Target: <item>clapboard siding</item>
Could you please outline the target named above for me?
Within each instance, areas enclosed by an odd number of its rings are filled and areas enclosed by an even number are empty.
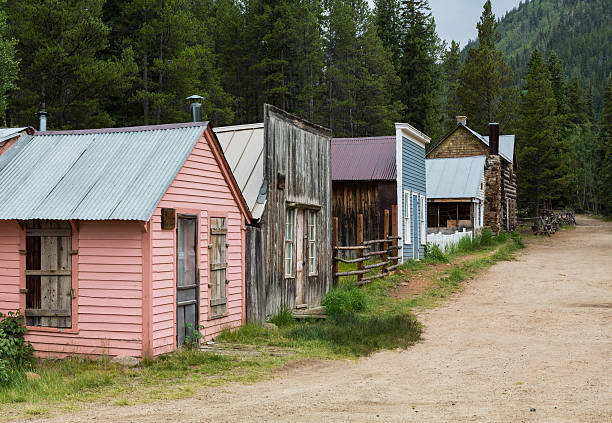
[[[78,333],[67,333],[43,331],[31,327],[28,337],[38,356],[60,356],[76,354],[93,355],[128,355],[138,357],[142,357],[142,253],[141,242],[142,234],[139,224],[132,222],[94,222],[84,221],[79,224],[78,273],[72,276],[77,278],[78,294],[78,304],[77,308],[78,318]],[[125,252],[129,258],[129,264],[125,264]]]
[[[420,239],[420,227],[418,223],[419,213],[418,205],[414,207],[412,194],[410,196],[410,204],[405,205],[403,191],[408,190],[422,195],[426,195],[426,176],[425,153],[425,147],[414,142],[405,137],[402,137],[402,198],[397,201],[402,203],[402,210],[399,215],[403,217],[403,211],[405,207],[410,207],[412,219],[412,238]],[[415,244],[414,240],[411,244],[406,244],[402,240],[403,248],[403,256],[404,262],[417,256],[415,249],[418,249],[418,259],[424,257],[424,247],[419,241]],[[402,227],[403,229],[403,219],[401,219]],[[416,229],[417,236],[413,233]],[[402,231],[402,237],[404,232]]]
[[[176,346],[176,268],[175,264],[176,248],[176,230],[161,230],[161,208],[175,208],[177,212],[186,214],[195,213],[198,217],[199,235],[200,289],[200,324],[204,326],[203,333],[207,339],[215,338],[223,329],[237,327],[243,323],[243,288],[244,284],[243,271],[243,217],[235,199],[208,143],[206,136],[202,136],[156,208],[151,220],[152,236],[152,295],[153,351],[154,355],[173,350]],[[228,238],[227,258],[228,262],[227,277],[230,282],[227,286],[227,316],[209,321],[209,297],[208,234],[210,217],[227,217]]]
[[[19,309],[19,282],[20,256],[19,252],[20,246],[20,229],[16,222],[12,221],[0,221],[0,312],[6,313],[9,311],[15,311]]]

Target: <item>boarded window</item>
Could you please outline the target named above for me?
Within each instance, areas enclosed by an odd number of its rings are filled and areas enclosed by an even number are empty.
[[[226,253],[227,243],[227,227],[225,218],[210,218],[210,313],[211,317],[223,316],[226,311],[227,300],[226,295],[227,271],[227,258]]]
[[[309,275],[314,275],[318,274],[317,261],[317,241],[318,243],[317,234],[317,211],[310,211],[308,214],[308,242],[309,270]]]
[[[410,210],[411,206],[410,195],[410,191],[404,191],[403,213],[404,225],[404,244],[411,244],[411,233]]]
[[[26,222],[26,308],[25,312],[27,325],[34,326],[65,328],[71,328],[72,300],[71,245],[72,244],[70,223],[65,221],[52,221],[36,220]]]
[[[284,248],[285,268],[285,277],[294,277],[295,261],[294,259],[295,255],[295,231],[296,213],[296,209],[286,209],[285,236]]]

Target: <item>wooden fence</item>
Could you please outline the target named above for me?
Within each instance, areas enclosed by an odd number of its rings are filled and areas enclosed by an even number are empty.
[[[397,206],[393,206],[391,212],[384,210],[384,230],[383,239],[363,241],[364,231],[364,221],[362,213],[357,216],[357,246],[338,246],[338,218],[334,216],[333,223],[333,275],[334,285],[337,286],[339,277],[356,276],[358,285],[363,285],[375,279],[383,277],[399,267],[399,261],[401,257],[399,253],[401,246],[398,231]],[[339,263],[357,264],[357,270],[339,272]],[[356,252],[356,258],[341,257],[342,252]],[[375,269],[380,269],[379,273],[367,276],[366,275],[372,273]],[[375,256],[379,260],[366,265],[367,261],[372,261]],[[391,233],[388,232],[391,225]]]

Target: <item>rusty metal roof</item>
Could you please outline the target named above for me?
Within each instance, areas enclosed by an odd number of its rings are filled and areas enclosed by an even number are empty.
[[[70,131],[51,131],[22,136],[11,149],[0,157],[0,219],[26,219],[136,220],[145,221],[149,220],[156,206],[180,169],[208,124],[208,122],[167,125]]]
[[[395,136],[384,136],[382,137],[348,138],[335,138],[331,140],[332,172],[332,180],[337,181],[364,180],[396,180]]]

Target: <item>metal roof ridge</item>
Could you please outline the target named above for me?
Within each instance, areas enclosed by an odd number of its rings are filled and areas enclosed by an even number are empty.
[[[33,136],[44,136],[67,135],[87,135],[96,134],[117,133],[140,132],[160,130],[166,130],[188,128],[200,126],[206,128],[209,124],[208,120],[204,122],[191,122],[167,124],[136,126],[129,127],[107,128],[73,130],[47,131],[38,131],[34,132]]]
[[[264,127],[264,123],[262,122],[260,123],[256,123],[236,125],[229,126],[215,127],[213,129],[214,132],[219,133],[234,131],[253,129],[259,129]]]

